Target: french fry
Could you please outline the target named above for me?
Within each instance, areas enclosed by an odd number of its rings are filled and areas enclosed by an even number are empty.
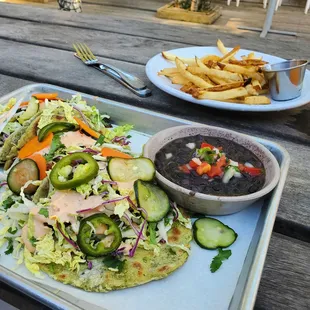
[[[226,71],[228,71],[234,73],[238,73],[254,79],[258,80],[261,84],[264,83],[264,77],[258,73],[238,65],[230,64],[225,63],[227,64],[220,63],[221,66],[223,66],[223,70]]]
[[[190,66],[188,66],[187,68],[187,72],[188,71],[193,74],[196,75],[205,74],[204,71],[204,70],[197,66],[196,67]]]
[[[191,94],[195,93],[197,91],[197,87],[192,83],[190,82],[186,84],[185,84],[180,90],[186,93]]]
[[[195,66],[196,64],[195,59],[193,58],[189,58],[179,57],[171,53],[167,52],[163,51],[165,52],[162,52],[162,56],[166,59],[174,62],[177,59],[175,58],[179,58],[182,62],[186,64]]]
[[[221,53],[224,55],[228,54],[228,51],[221,40],[219,38],[217,41],[217,46]],[[232,59],[235,59],[233,56]]]
[[[221,57],[216,55],[205,55],[207,56],[203,56],[201,59],[202,62],[206,64],[208,61],[217,62],[221,59]]]
[[[243,86],[244,82],[242,81],[239,82],[227,83],[226,84],[218,85],[208,88],[207,91],[214,91],[214,92],[218,91],[222,92],[220,91],[228,90],[236,88]],[[247,86],[249,86],[248,84]]]
[[[197,99],[201,99],[222,100],[232,99],[237,97],[246,96],[248,95],[247,91],[244,87],[241,87],[233,89],[227,90],[226,90],[219,92],[214,92],[206,90],[202,90],[198,91],[198,94],[194,94]]]
[[[235,47],[229,52],[220,59],[219,62],[235,61],[239,61],[238,60],[234,60],[232,59],[236,53],[240,50],[240,46],[237,46]]]
[[[229,63],[238,65],[243,66],[261,66],[267,64],[268,62],[257,59],[251,59],[241,60],[237,60],[229,59]]]
[[[269,93],[268,84],[260,67],[268,63],[261,58],[263,57],[257,57],[252,51],[247,55],[243,55],[238,60],[234,57],[240,49],[239,45],[228,51],[221,40],[217,40],[217,46],[223,56],[210,54],[199,58],[197,57],[193,58],[179,57],[169,52],[162,52],[162,56],[167,60],[175,62],[176,68],[165,68],[158,72],[158,75],[168,77],[172,84],[176,84],[181,85],[180,90],[198,99],[205,99],[216,100],[235,103],[253,105],[262,105],[271,103],[270,99],[264,95]]]
[[[266,105],[271,103],[270,99],[268,97],[264,96],[247,96],[249,97],[245,97],[244,102],[245,104],[254,105]]]
[[[172,84],[179,84],[183,85],[189,83],[189,80],[187,79],[179,73],[180,74],[174,75],[176,76],[171,77],[171,80]]]
[[[234,81],[238,81],[242,80],[239,75],[235,73],[231,73],[227,74],[227,72],[221,70],[213,69],[208,68],[205,64],[203,64],[200,59],[196,57],[196,62],[200,69],[201,68],[204,72],[204,73],[210,77],[211,76],[215,76],[218,78],[228,80]]]
[[[262,89],[262,87],[259,81],[257,80],[252,80],[252,84],[255,90],[258,91]]]
[[[269,93],[269,89],[262,89],[258,91],[257,91],[259,95],[264,95]]]
[[[184,63],[178,58],[176,58],[175,61],[177,67],[179,71],[182,75],[184,77],[194,84],[201,88],[205,88],[212,87],[212,85],[208,83],[201,78],[192,74],[188,71],[187,72],[186,67]]]
[[[179,73],[177,68],[165,68],[158,72],[158,75],[171,76],[172,76]]]
[[[253,86],[252,84],[249,84],[245,86],[246,89],[249,95],[253,96],[257,96],[258,94],[256,90]]]

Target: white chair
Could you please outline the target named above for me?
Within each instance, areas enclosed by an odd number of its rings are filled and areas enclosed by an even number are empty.
[[[310,7],[310,0],[307,0],[305,9],[304,13],[307,14]]]
[[[239,7],[240,1],[241,0],[236,0],[236,7]],[[231,0],[227,0],[227,5],[229,6],[231,2]]]

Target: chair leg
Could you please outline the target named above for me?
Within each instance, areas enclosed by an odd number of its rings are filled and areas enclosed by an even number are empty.
[[[266,9],[268,1],[269,0],[263,0],[263,8]]]
[[[280,0],[277,0],[276,5],[275,11],[277,11],[280,5]]]
[[[236,0],[236,7],[239,7],[240,1],[241,0]]]
[[[231,0],[227,0],[227,5],[229,6],[231,2]]]
[[[305,12],[303,13],[307,14],[310,7],[310,0],[307,0],[306,7],[305,8]]]

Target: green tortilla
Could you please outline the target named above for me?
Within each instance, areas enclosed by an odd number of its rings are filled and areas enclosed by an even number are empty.
[[[183,245],[189,249],[192,236],[191,230],[186,228],[178,222],[175,222],[168,233],[168,238],[169,244],[161,244],[159,255],[155,255],[153,250],[146,250],[140,247],[136,250],[134,257],[125,256],[125,262],[122,272],[113,271],[109,270],[103,263],[103,258],[91,260],[93,265],[92,269],[88,270],[86,264],[81,265],[80,272],[72,272],[65,266],[53,264],[41,264],[40,268],[55,280],[80,288],[86,291],[97,292],[105,292],[113,290],[117,290],[141,285],[154,280],[158,280],[166,277],[184,264],[188,257],[188,252],[171,244]]]

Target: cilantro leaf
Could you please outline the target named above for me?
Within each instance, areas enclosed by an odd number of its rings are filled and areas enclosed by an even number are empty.
[[[13,235],[19,230],[16,228],[14,229],[13,230],[11,226],[8,230],[9,233]]]
[[[7,199],[3,201],[2,205],[5,210],[7,210],[16,202],[10,197],[7,198]]]
[[[170,222],[170,218],[166,217],[164,219],[164,225],[167,226]]]
[[[130,135],[127,135],[126,138],[129,139],[133,136]]]
[[[8,242],[7,248],[5,252],[3,252],[7,255],[12,253],[14,248],[13,247],[13,238],[7,237],[6,238]]]
[[[220,248],[219,250],[218,248],[218,253],[213,259],[210,265],[210,271],[213,273],[219,269],[221,267],[223,260],[227,260],[231,255],[232,254],[231,250],[223,250]]]
[[[33,247],[34,246],[35,248],[35,242],[36,244],[37,240],[33,235],[29,240]]]
[[[118,269],[118,272],[121,272],[123,270],[125,262],[125,260],[121,260],[116,257],[112,255],[107,255],[103,261],[104,265],[108,268]]]
[[[156,237],[156,227],[157,223],[149,223],[148,226],[148,230],[150,239],[150,243],[153,244],[157,244]]]
[[[49,212],[47,208],[41,208],[38,213],[42,215],[47,218],[49,217]]]
[[[50,149],[48,154],[45,156],[46,160],[47,161],[51,161],[53,158],[56,151],[61,148],[65,147],[61,142],[61,135],[59,134],[55,134],[53,137]]]
[[[96,145],[97,143],[100,147],[104,142],[105,136],[101,134],[100,135],[98,139],[97,138]]]

